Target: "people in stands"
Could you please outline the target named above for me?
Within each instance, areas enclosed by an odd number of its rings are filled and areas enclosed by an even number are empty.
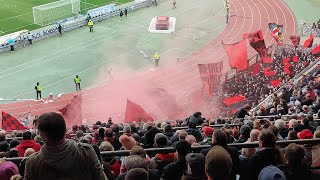
[[[202,136],[200,132],[197,128],[195,123],[193,122],[189,122],[188,126],[189,128],[187,129],[187,133],[194,136],[196,138],[197,142],[201,142],[202,140]]]
[[[208,180],[224,180],[231,179],[233,180],[231,173],[233,166],[232,160],[229,153],[222,147],[217,145],[217,146],[212,147],[207,154],[205,164],[205,171],[208,178]]]
[[[253,156],[251,156],[248,162],[248,166],[246,174],[242,176],[242,178],[252,180],[256,180],[258,177],[261,170],[265,167],[269,165],[273,165],[276,166],[281,164],[284,163],[284,158],[280,152],[275,146],[276,142],[276,138],[274,134],[270,130],[266,129],[264,129],[260,132],[259,137],[259,146],[261,150],[256,152]]]
[[[191,152],[191,146],[187,141],[183,140],[182,140],[180,141],[179,141],[174,144],[174,148],[176,149],[177,160],[172,163],[169,164],[163,168],[162,179],[165,180],[180,180],[184,172],[187,170],[186,155]]]
[[[204,126],[202,129],[203,133],[203,141],[200,142],[201,145],[210,145],[212,141],[213,128],[212,128],[208,126]]]
[[[91,146],[87,144],[77,143],[71,140],[65,140],[66,126],[64,118],[58,113],[50,112],[52,113],[45,113],[38,117],[38,128],[40,136],[45,143],[39,152],[29,157],[26,164],[25,179],[31,179],[35,180],[40,179],[89,179],[107,179],[95,152]]]
[[[110,142],[108,143],[112,143],[111,144],[115,150],[121,150],[119,149],[123,146],[122,145],[119,141],[119,138],[116,138],[115,133],[114,135],[113,129],[109,128],[106,128],[105,133],[105,141]]]
[[[230,179],[236,179],[236,174],[238,173],[239,165],[239,159],[238,150],[235,148],[231,146],[227,146],[227,135],[222,130],[218,129],[217,129],[213,132],[212,141],[212,147],[209,147],[211,148],[201,150],[201,153],[206,156],[209,151],[214,147],[218,145],[219,146],[223,147],[229,154],[232,160],[232,168],[230,176]]]
[[[0,132],[0,152],[6,152],[10,150],[10,148],[9,144],[6,139],[5,137],[5,133],[4,132]]]
[[[198,126],[204,123],[204,118],[201,117],[202,113],[200,112],[195,112],[194,114],[189,117],[189,123],[193,123],[197,125],[195,126]]]
[[[19,174],[19,171],[17,166],[12,162],[11,161],[7,161],[3,158],[1,158],[0,161],[0,176],[1,180],[10,180],[11,177],[15,175]]]
[[[139,179],[140,180],[149,180],[148,172],[145,169],[141,168],[137,168],[130,170],[127,174],[125,178],[125,180],[135,180]]]
[[[154,156],[156,157],[151,158],[150,165],[151,168],[156,169],[162,174],[163,170],[163,168],[174,161],[176,157],[176,154],[174,153],[158,153]],[[155,137],[154,138],[155,147],[158,148],[164,148],[168,146],[168,139],[165,135],[161,133],[157,133]]]
[[[235,118],[239,118],[240,119],[246,117],[244,116],[249,116],[249,113],[248,113],[251,109],[252,108],[248,105],[247,105],[244,107],[239,109],[236,114],[235,117]]]
[[[262,169],[260,173],[259,174],[258,180],[287,180],[286,176],[283,173],[278,167],[271,165],[268,166]]]
[[[185,172],[184,173],[181,179],[182,180],[207,180],[207,177],[205,173],[205,157],[203,154],[199,153],[189,153],[186,157],[187,167],[187,171]]]
[[[18,150],[19,154],[20,157],[24,157],[24,152],[25,154],[26,149],[31,148],[35,150],[35,152],[37,152],[41,149],[41,145],[35,142],[32,138],[31,133],[30,131],[27,131],[23,133],[22,139],[21,143],[15,148]]]

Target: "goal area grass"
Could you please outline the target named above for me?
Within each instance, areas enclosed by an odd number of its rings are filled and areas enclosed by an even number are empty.
[[[0,27],[0,36],[21,30],[32,30],[42,27],[33,23],[33,18],[32,7],[54,2],[58,0],[26,0],[28,1],[22,0],[0,0],[0,22],[1,26]],[[85,14],[86,10],[93,9],[97,7],[109,4],[117,4],[115,5],[126,3],[134,0],[81,0],[81,12]]]

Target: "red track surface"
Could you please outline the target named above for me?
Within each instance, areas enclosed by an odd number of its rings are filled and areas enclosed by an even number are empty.
[[[123,88],[124,81],[117,81],[82,91],[83,103],[82,107],[83,111],[83,118],[86,123],[91,124],[98,120],[105,120],[110,116],[117,122],[122,122],[125,109],[125,104],[127,97],[141,105],[157,119],[166,119],[165,115],[156,112],[161,112],[159,108],[152,102],[148,96],[135,95],[134,91],[141,91],[140,87],[134,87],[134,82],[139,81],[147,82],[149,86],[164,88],[176,97],[179,104],[183,104],[187,102],[187,95],[201,88],[202,84],[200,80],[197,64],[202,63],[216,62],[223,60],[228,68],[226,54],[220,42],[231,43],[240,41],[244,33],[256,31],[260,28],[263,32],[266,44],[268,46],[274,43],[268,28],[268,23],[273,22],[284,25],[284,42],[289,43],[289,37],[297,32],[295,17],[287,6],[280,0],[230,0],[230,13],[231,17],[228,25],[216,38],[201,49],[187,57],[181,59],[179,64],[172,63],[153,71],[146,72],[129,77],[125,82],[127,83],[126,87],[131,93],[119,96],[115,96],[115,92]],[[61,97],[56,101],[49,103],[36,102],[30,101],[0,105],[0,109],[15,116],[18,116],[27,112],[31,111],[33,116],[46,112],[55,111],[65,106],[75,94],[69,94]],[[249,58],[257,53],[248,45],[248,50]],[[118,107],[114,107],[116,103]]]

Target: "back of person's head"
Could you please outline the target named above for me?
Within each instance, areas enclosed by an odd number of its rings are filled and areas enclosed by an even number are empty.
[[[219,146],[215,146],[211,148],[206,157],[205,170],[206,173],[209,179],[210,180],[222,180],[229,179],[229,175],[230,175],[233,164],[230,155],[223,147]]]
[[[276,140],[276,138],[273,132],[268,129],[264,129],[260,132],[259,137],[259,142],[260,146],[264,147],[275,148]]]
[[[144,158],[146,157],[146,151],[140,146],[135,146],[131,149],[130,154],[131,155],[136,155],[140,156]]]
[[[41,137],[45,144],[50,143],[54,144],[65,138],[66,128],[66,126],[64,118],[60,114],[53,112],[49,112],[51,113],[45,113],[39,116],[38,119],[38,128]]]
[[[212,140],[212,144],[217,145],[223,146],[223,147],[227,145],[227,141],[228,139],[226,133],[219,129],[216,129],[213,133]]]
[[[188,134],[187,131],[183,130],[180,130],[178,135],[179,139],[180,140],[184,140]]]
[[[102,141],[99,147],[99,150],[102,151],[114,151],[114,147],[108,142],[107,141],[103,141],[103,143]]]
[[[10,142],[10,147],[11,149],[14,148],[20,144],[20,142],[16,139],[12,139]]]
[[[113,124],[111,127],[114,133],[119,133],[120,129],[118,125],[117,124]]]
[[[316,130],[314,133],[314,138],[320,138],[320,130]]]
[[[309,114],[305,117],[310,121],[313,121],[314,120],[313,115],[314,114]]]
[[[192,135],[187,135],[185,139],[190,145],[195,144],[193,143],[197,143],[196,138]]]
[[[258,180],[286,180],[286,178],[284,174],[278,167],[272,165],[268,165],[270,166],[267,166],[260,171],[259,175]]]
[[[281,119],[279,119],[275,121],[274,126],[278,128],[279,129],[285,129],[285,122]]]
[[[178,142],[174,144],[174,148],[175,148],[179,156],[185,156],[189,153],[191,152],[191,145],[185,140],[182,140],[178,141]]]
[[[111,128],[106,128],[105,131],[105,137],[110,138],[114,137],[113,136],[113,129]]]
[[[146,170],[147,171],[149,170],[148,163],[148,161],[147,163],[145,156],[144,158],[139,155],[130,155],[132,156],[128,156],[125,163],[125,166],[127,170],[128,171],[135,168],[142,168]]]
[[[252,129],[250,133],[251,142],[258,141],[258,139],[260,131],[257,129]]]
[[[169,124],[168,124],[164,127],[164,131],[165,133],[172,132],[172,126]]]
[[[293,131],[289,131],[288,134],[288,140],[294,140],[298,139],[297,132],[292,130]]]
[[[156,147],[160,148],[165,147],[168,145],[168,140],[167,136],[166,136],[162,133],[157,133],[154,139],[154,140]]]
[[[28,157],[34,153],[35,153],[35,150],[32,148],[27,148],[24,154],[24,157]]]
[[[293,125],[293,130],[297,132],[302,132],[300,131],[304,130],[304,126],[302,124],[298,123],[297,123]]]
[[[98,145],[94,144],[91,144],[91,145],[94,150],[99,161],[101,162],[102,159],[100,151]]]
[[[80,130],[76,132],[76,137],[79,139],[84,136],[84,132],[81,130]]]
[[[279,130],[274,126],[269,126],[268,129],[269,130],[273,133],[276,138],[279,132]]]
[[[72,128],[73,131],[77,131],[79,127],[77,126],[79,125],[73,125]]]
[[[125,180],[149,180],[148,172],[144,169],[140,168],[134,168],[136,169],[131,169],[126,175]]]
[[[305,155],[305,149],[300,145],[293,143],[292,143],[288,145],[285,151],[285,159],[286,159],[288,164],[294,166],[300,166],[304,163],[303,162]]]
[[[24,133],[23,131],[22,138],[24,140],[31,140],[32,138],[32,133],[29,131],[25,131]]]
[[[123,129],[123,133],[127,133],[130,134],[131,132],[131,127],[129,126],[125,126]]]
[[[0,132],[0,142],[1,142],[6,140],[5,135],[5,133],[4,132]]]

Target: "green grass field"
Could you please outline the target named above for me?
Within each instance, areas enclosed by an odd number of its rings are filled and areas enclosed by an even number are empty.
[[[36,29],[40,27],[40,26],[33,24],[33,18],[32,7],[56,1],[57,0],[0,0],[0,36],[21,30],[25,29],[30,30]],[[86,13],[85,7],[88,11],[88,9],[92,9],[101,6],[114,3],[115,4],[121,4],[133,1],[131,0],[80,0],[82,1],[81,5],[82,13]]]

